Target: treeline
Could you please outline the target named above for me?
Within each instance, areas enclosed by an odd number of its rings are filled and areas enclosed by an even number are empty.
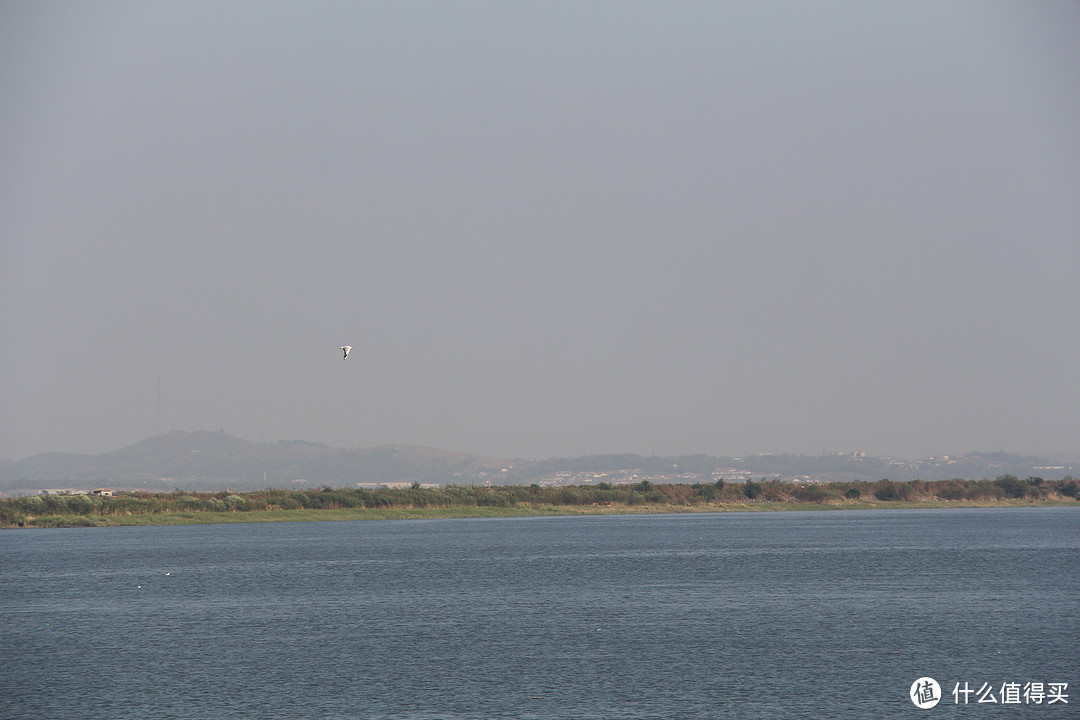
[[[451,486],[424,489],[418,483],[409,488],[352,489],[327,487],[297,491],[269,489],[238,494],[229,492],[202,493],[179,491],[169,493],[127,492],[106,496],[78,494],[64,495],[53,494],[0,499],[0,527],[81,524],[55,522],[55,518],[79,518],[180,513],[273,511],[311,509],[376,508],[403,509],[461,507],[494,507],[677,506],[699,506],[756,503],[791,503],[850,504],[861,500],[923,502],[1016,500],[1063,500],[1080,498],[1080,482],[1072,477],[1054,481],[1005,475],[995,479],[893,482],[886,479],[876,482],[840,482],[807,485],[768,480],[737,483],[654,484],[647,480],[631,485],[600,484],[562,487],[520,486]]]

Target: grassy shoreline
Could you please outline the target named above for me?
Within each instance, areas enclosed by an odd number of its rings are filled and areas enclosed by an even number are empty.
[[[856,500],[831,503],[771,501],[737,503],[727,502],[700,503],[691,506],[660,503],[602,506],[581,506],[542,504],[506,507],[461,506],[447,507],[295,509],[169,512],[137,513],[105,516],[68,514],[27,517],[23,528],[102,527],[293,522],[460,519],[473,518],[654,514],[729,513],[801,511],[886,510],[987,508],[1080,507],[1076,501],[1042,499],[1034,500],[1021,498],[977,501],[902,501]]]

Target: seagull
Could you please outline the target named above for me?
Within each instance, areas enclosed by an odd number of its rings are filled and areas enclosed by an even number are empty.
[[[341,346],[340,348],[343,352],[343,359],[347,358],[352,348],[352,346],[345,345],[347,346]]]

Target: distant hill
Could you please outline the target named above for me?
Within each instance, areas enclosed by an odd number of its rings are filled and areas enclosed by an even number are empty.
[[[255,443],[220,432],[175,432],[145,440],[123,449],[98,455],[48,453],[0,466],[0,490],[81,489],[102,486],[131,489],[175,490],[248,489],[279,487],[354,486],[358,484],[421,483],[468,483],[480,481],[501,468],[503,461],[440,450],[393,445],[366,449],[346,450],[303,441],[282,441],[274,443]]]
[[[46,453],[19,461],[0,463],[0,492],[22,494],[48,489],[88,490],[94,488],[165,490],[250,490],[264,488],[343,486],[410,483],[433,484],[534,484],[557,485],[641,482],[735,482],[761,478],[808,482],[843,481],[978,479],[1011,475],[1051,480],[1080,475],[1075,464],[1000,452],[916,460],[866,457],[860,454],[811,456],[795,455],[763,455],[721,458],[705,455],[650,457],[628,454],[531,461],[496,459],[418,446],[388,445],[365,449],[342,449],[305,441],[251,442],[220,432],[176,432],[148,439],[119,450],[98,455]]]

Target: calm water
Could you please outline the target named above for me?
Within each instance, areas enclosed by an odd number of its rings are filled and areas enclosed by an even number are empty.
[[[0,717],[66,719],[263,718],[527,719],[718,718],[1080,717],[1080,510],[1065,507],[1011,510],[833,512],[285,524],[13,531],[0,533]],[[1068,683],[1069,704],[983,704],[955,705],[951,692],[958,681],[974,689],[1029,682]],[[919,710],[908,698],[909,687],[921,675],[938,679],[945,697],[935,709]]]

